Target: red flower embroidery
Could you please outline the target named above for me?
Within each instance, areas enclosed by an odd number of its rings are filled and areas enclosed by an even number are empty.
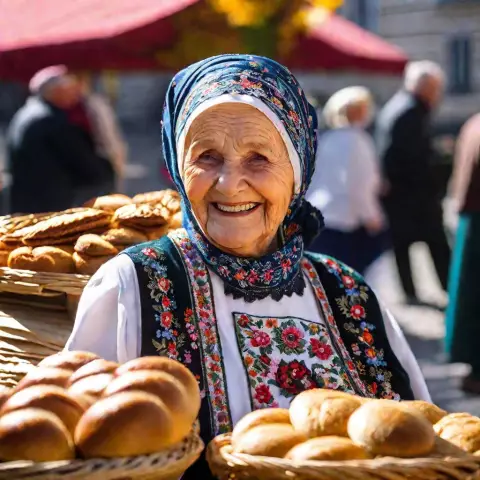
[[[357,320],[364,318],[365,314],[365,310],[361,305],[357,304],[354,304],[350,309],[350,313],[353,318]]]
[[[263,277],[264,281],[269,282],[272,280],[273,276],[273,270],[268,270],[263,273]]]
[[[160,290],[165,293],[170,289],[171,281],[164,277],[160,277],[162,278],[158,279],[157,283]]]
[[[161,323],[163,327],[167,328],[167,329],[171,327],[173,316],[171,312],[163,312],[161,315]]]
[[[286,271],[290,269],[292,263],[290,259],[284,259],[286,260],[282,260],[281,265],[283,270]]]
[[[312,349],[313,354],[322,360],[327,360],[333,355],[333,351],[331,347],[327,344],[319,341],[318,339],[312,338],[310,341]]]
[[[234,274],[234,278],[239,281],[244,280],[247,274],[246,273],[244,269],[240,269]]]
[[[366,329],[363,332],[362,337],[365,342],[370,345],[372,345],[374,340],[373,337],[370,332]]]
[[[155,259],[157,259],[157,255],[155,251],[151,248],[146,248],[142,250],[142,253],[150,258]]]
[[[287,364],[280,365],[277,371],[276,380],[280,388],[286,390],[288,393],[295,394],[299,393],[306,388],[301,384],[301,380],[306,376],[311,374],[304,364],[297,361],[293,361]]]
[[[347,289],[350,289],[354,287],[355,285],[355,281],[351,276],[345,275],[341,277],[343,278],[342,279],[343,283]]]
[[[241,315],[240,316],[238,322],[241,327],[246,327],[249,323],[249,319],[247,315],[243,314]]]
[[[268,386],[268,385],[263,384],[256,386],[255,391],[254,398],[260,403],[268,404],[272,398],[272,395]]]
[[[294,327],[287,327],[282,333],[282,339],[286,346],[291,349],[295,349],[299,346],[300,342],[303,338],[303,334],[298,328]]]
[[[258,280],[259,276],[253,269],[248,275],[247,279],[250,284],[253,284]]]
[[[262,355],[259,357],[261,362],[267,366],[271,364],[271,360],[268,356],[264,355]]]
[[[267,333],[260,331],[255,331],[254,334],[253,338],[251,340],[251,345],[254,347],[265,347],[271,344],[271,340],[269,335]]]
[[[163,308],[167,309],[169,308],[171,303],[170,299],[166,296],[163,296],[162,299],[162,304]]]

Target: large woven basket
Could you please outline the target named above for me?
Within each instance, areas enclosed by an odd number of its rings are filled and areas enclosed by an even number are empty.
[[[143,456],[123,458],[79,460],[39,463],[21,461],[15,462],[0,463],[0,480],[20,480],[24,479],[37,480],[120,480],[178,480],[183,474],[199,457],[204,445],[198,434],[197,426],[186,439],[175,447],[160,453]]]
[[[214,475],[220,480],[318,480],[480,480],[480,457],[474,456],[467,456],[459,458],[422,458],[410,459],[382,458],[370,460],[340,461],[308,461],[297,463],[288,460],[266,457],[260,457],[243,454],[233,454],[229,434],[216,437],[209,445],[207,452],[207,460]]]

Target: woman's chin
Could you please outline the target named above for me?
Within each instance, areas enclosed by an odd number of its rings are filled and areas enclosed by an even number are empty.
[[[226,235],[213,235],[211,236],[207,235],[207,238],[221,250],[227,253],[232,253],[239,256],[251,257],[260,256],[261,254],[261,240],[258,238],[245,238],[245,232],[243,231],[237,234],[230,232]]]

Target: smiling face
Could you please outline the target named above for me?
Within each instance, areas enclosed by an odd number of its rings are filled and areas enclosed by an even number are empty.
[[[200,114],[193,122],[185,139],[183,181],[195,218],[208,240],[225,252],[244,257],[260,257],[274,246],[277,232],[287,212],[293,193],[294,175],[285,145],[278,131],[265,115],[250,105],[238,103],[217,105]]]

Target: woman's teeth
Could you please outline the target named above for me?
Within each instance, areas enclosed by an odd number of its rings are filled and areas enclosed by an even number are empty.
[[[247,211],[251,210],[257,206],[259,204],[255,203],[251,203],[239,205],[226,205],[218,203],[215,204],[218,209],[222,211],[231,213]]]

